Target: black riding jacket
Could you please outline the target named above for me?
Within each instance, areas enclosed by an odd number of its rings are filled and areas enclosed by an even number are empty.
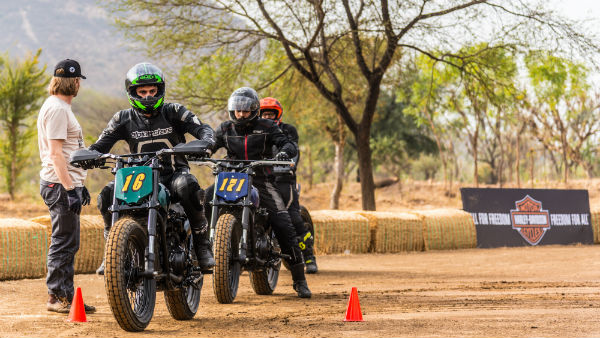
[[[290,141],[273,120],[258,118],[245,127],[237,126],[233,121],[229,120],[222,123],[216,130],[216,143],[213,149],[215,151],[223,147],[227,148],[227,156],[232,159],[247,160],[261,160],[269,158],[273,156],[273,146],[279,151],[286,152],[291,159],[298,153],[295,144]],[[264,174],[268,174],[270,170],[266,168]]]
[[[120,140],[125,140],[128,144],[131,153],[146,152],[152,152],[162,149],[171,148],[180,143],[185,143],[185,133],[189,133],[197,139],[207,141],[211,147],[215,144],[214,130],[207,124],[203,124],[198,117],[183,106],[176,103],[165,103],[157,116],[150,118],[146,118],[139,114],[132,108],[119,111],[112,118],[95,143],[88,148],[92,150],[96,150],[102,153],[108,153],[114,144]],[[171,158],[166,157],[163,163],[165,169],[161,172],[161,176],[171,175],[176,169],[189,168],[187,161],[184,156],[178,155]]]

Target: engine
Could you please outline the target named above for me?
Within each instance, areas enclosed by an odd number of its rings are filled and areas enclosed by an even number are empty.
[[[184,249],[179,246],[175,246],[177,247],[172,248],[169,256],[169,263],[172,269],[175,274],[181,274],[185,272],[187,264],[187,255]]]
[[[271,251],[271,244],[265,234],[261,234],[257,239],[256,244],[256,250],[257,256],[262,257],[264,258],[268,256]]]

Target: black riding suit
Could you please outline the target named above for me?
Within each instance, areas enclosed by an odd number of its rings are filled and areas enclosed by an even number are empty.
[[[178,144],[186,142],[184,135],[188,133],[198,139],[208,142],[209,148],[213,146],[215,141],[213,129],[207,124],[203,124],[194,114],[178,103],[165,103],[155,117],[147,118],[138,113],[132,108],[119,111],[112,118],[95,143],[88,148],[92,150],[96,150],[102,153],[108,153],[116,141],[123,140],[127,142],[131,153],[146,152],[153,152],[167,148],[171,148]],[[170,189],[173,202],[178,202],[182,205],[189,220],[195,242],[201,238],[207,242],[207,222],[204,215],[203,206],[203,199],[204,193],[194,176],[189,173],[189,167],[187,161],[182,154],[164,158],[162,164],[165,169],[161,171],[160,182]],[[110,182],[101,192],[98,198],[98,207],[104,219],[105,225],[105,238],[110,230],[112,219],[111,212],[107,210],[112,203],[114,182]]]
[[[292,160],[296,165],[290,169],[285,167],[285,173],[275,177],[276,184],[280,192],[291,218],[292,223],[298,236],[298,244],[302,251],[306,264],[314,260],[314,238],[307,228],[301,215],[301,211],[299,201],[299,193],[297,188],[296,175],[296,170],[299,163],[300,153],[298,145],[299,143],[299,137],[296,128],[292,125],[281,122],[277,122],[279,127],[290,141],[296,146],[298,152]],[[274,147],[273,154],[276,154],[279,150]],[[275,168],[277,171],[279,168]]]
[[[258,118],[248,123],[245,127],[237,125],[232,121],[224,121],[216,130],[216,142],[213,152],[222,147],[227,148],[227,157],[231,159],[246,160],[261,160],[271,157],[272,147],[274,146],[281,151],[287,153],[291,159],[298,153],[294,144],[289,140],[272,120]],[[302,264],[302,256],[298,245],[295,231],[285,204],[277,188],[271,175],[272,169],[268,167],[258,168],[253,179],[253,185],[259,190],[260,204],[268,210],[270,223],[272,224],[283,253],[291,256],[289,263],[293,265]],[[213,186],[206,190],[208,196],[212,196]],[[303,269],[301,279],[304,279]],[[206,205],[207,210],[211,209]]]

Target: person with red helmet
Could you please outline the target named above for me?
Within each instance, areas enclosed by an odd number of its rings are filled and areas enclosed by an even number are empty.
[[[260,114],[263,119],[267,119],[274,120],[289,140],[295,144],[298,151],[297,155],[292,159],[296,164],[293,170],[287,175],[278,175],[276,178],[277,187],[281,194],[284,201],[288,207],[288,212],[290,216],[296,232],[299,236],[298,242],[301,249],[306,267],[306,273],[311,274],[317,273],[318,269],[314,252],[314,236],[307,228],[301,216],[301,211],[299,201],[299,193],[297,188],[295,171],[299,161],[299,150],[298,143],[299,139],[297,130],[293,125],[282,122],[283,108],[280,102],[276,99],[272,97],[266,97],[260,100]]]

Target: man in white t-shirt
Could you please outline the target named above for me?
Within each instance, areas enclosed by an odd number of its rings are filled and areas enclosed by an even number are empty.
[[[78,93],[81,78],[85,79],[77,61],[66,59],[58,63],[54,70],[54,75],[48,87],[48,91],[51,96],[47,98],[40,110],[37,122],[39,151],[42,163],[40,174],[40,193],[49,209],[52,226],[51,243],[48,250],[47,265],[48,272],[46,280],[49,297],[47,304],[47,310],[62,313],[69,313],[74,294],[74,257],[79,248],[80,238],[80,214],[82,205],[90,204],[90,195],[84,185],[86,171],[68,164],[71,153],[84,147],[82,130],[71,108],[71,101]],[[85,305],[86,312],[95,312],[95,307]]]

